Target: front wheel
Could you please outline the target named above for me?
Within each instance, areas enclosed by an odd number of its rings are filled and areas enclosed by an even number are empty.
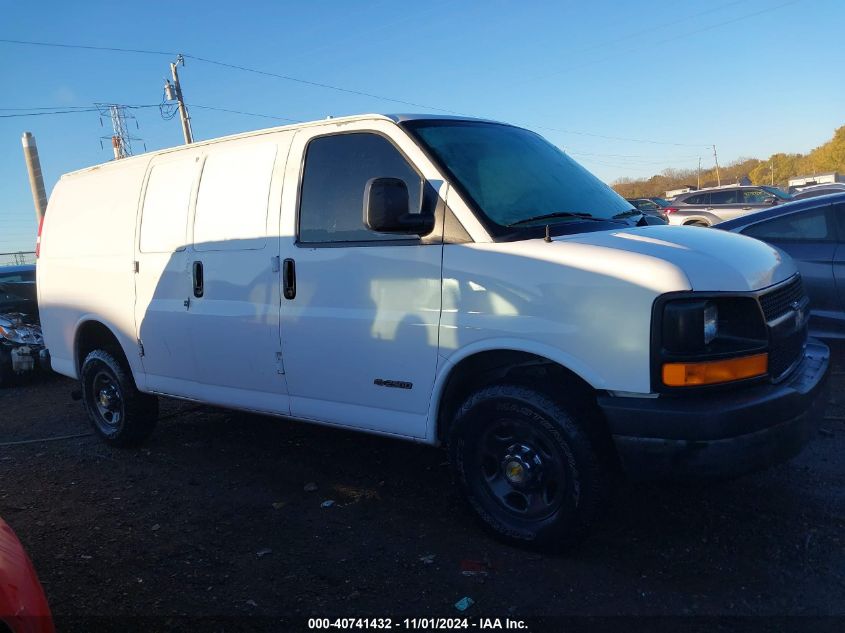
[[[86,358],[81,369],[82,399],[88,416],[97,434],[106,442],[115,446],[125,447],[139,444],[151,434],[155,426],[158,414],[158,402],[157,397],[141,393],[137,388],[131,375],[111,353],[103,350],[94,350]]]
[[[588,530],[602,499],[607,473],[598,452],[591,442],[578,413],[583,407],[563,405],[540,391],[516,385],[493,385],[481,389],[470,396],[456,414],[450,437],[450,457],[458,483],[470,505],[485,526],[498,537],[510,543],[548,551],[559,551],[574,545]]]

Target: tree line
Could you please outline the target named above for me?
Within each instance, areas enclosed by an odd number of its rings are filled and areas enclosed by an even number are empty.
[[[753,158],[741,158],[720,168],[719,173],[722,185],[738,182],[747,177],[754,185],[774,185],[786,188],[788,179],[795,176],[832,172],[845,173],[845,125],[836,130],[832,139],[806,154],[796,154],[777,153],[764,160]],[[614,182],[612,186],[621,196],[629,198],[655,196],[663,196],[667,190],[677,189],[689,185],[696,186],[698,179],[698,169],[684,169],[668,168],[649,178],[638,179],[623,177]],[[701,187],[716,186],[718,181],[715,167],[701,171]]]

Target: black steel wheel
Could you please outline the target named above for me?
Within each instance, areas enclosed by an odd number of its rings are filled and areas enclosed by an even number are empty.
[[[89,418],[98,435],[107,442],[116,446],[130,446],[138,444],[148,437],[154,429],[158,413],[158,402],[156,397],[139,392],[129,371],[109,352],[102,350],[94,350],[86,358],[81,369],[82,399]]]
[[[584,427],[591,420],[581,420],[576,412],[584,408],[564,405],[541,391],[515,385],[493,385],[481,389],[470,396],[456,414],[451,431],[450,458],[459,484],[470,505],[485,526],[501,539],[512,543],[549,551],[564,550],[578,541],[590,526],[602,499],[606,478],[605,468]]]
[[[554,438],[548,436],[544,429],[515,416],[507,415],[492,419],[477,444],[477,461],[486,493],[499,503],[502,509],[518,517],[530,520],[541,520],[553,514],[561,505],[567,480],[567,470],[561,453],[554,448]]]

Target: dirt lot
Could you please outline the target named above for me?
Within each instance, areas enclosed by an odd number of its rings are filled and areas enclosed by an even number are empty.
[[[14,527],[30,553],[62,630],[126,630],[132,622],[142,630],[214,628],[182,616],[226,617],[220,631],[243,627],[304,630],[309,616],[456,616],[455,601],[467,595],[474,600],[469,616],[614,615],[840,616],[845,614],[845,378],[841,362],[835,372],[829,416],[813,443],[793,462],[734,482],[691,486],[622,484],[596,534],[568,557],[543,557],[500,545],[481,532],[454,492],[443,452],[435,449],[368,436],[174,402],[164,402],[164,419],[147,445],[137,452],[110,449],[89,435],[56,441],[7,445],[14,441],[89,433],[80,403],[71,400],[72,382],[58,377],[0,391],[0,514]],[[462,575],[462,561],[475,561],[487,574]],[[288,617],[286,622],[242,616]],[[136,619],[154,615],[173,619]]]

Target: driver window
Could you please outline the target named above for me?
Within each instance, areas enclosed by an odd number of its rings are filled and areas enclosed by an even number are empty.
[[[306,243],[349,242],[395,240],[397,236],[370,231],[364,226],[363,207],[365,185],[370,178],[389,177],[402,179],[407,184],[411,213],[420,213],[423,180],[393,144],[382,136],[372,133],[349,133],[314,138],[307,146],[300,198],[299,221],[299,242]]]

